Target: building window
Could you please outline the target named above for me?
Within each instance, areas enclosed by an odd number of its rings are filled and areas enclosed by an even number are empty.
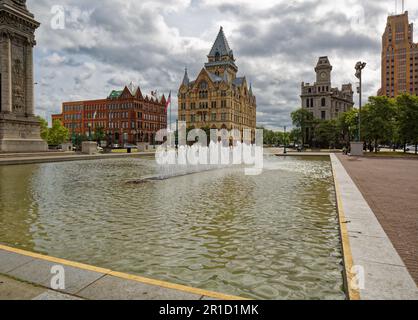
[[[216,121],[217,120],[217,116],[216,113],[212,113],[211,116],[211,121]]]
[[[324,107],[326,106],[326,100],[327,99],[323,98],[321,100],[321,106]]]
[[[322,120],[326,120],[326,111],[321,111],[321,118]]]

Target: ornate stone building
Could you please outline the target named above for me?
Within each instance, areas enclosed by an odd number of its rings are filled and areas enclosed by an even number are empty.
[[[381,96],[395,97],[403,93],[418,94],[418,43],[414,43],[413,32],[413,24],[409,23],[408,10],[404,13],[399,15],[393,15],[388,17],[386,28],[382,38],[381,77],[381,88],[377,94]]]
[[[186,68],[184,77],[178,93],[179,121],[187,121],[187,127],[219,129],[237,129],[241,131],[244,129],[251,129],[255,131],[256,127],[256,98],[253,94],[251,84],[249,87],[245,77],[237,77],[238,69],[235,63],[235,59],[221,26],[221,28],[215,42],[208,56],[208,61],[197,77],[195,81],[190,81]]]
[[[330,63],[329,59],[326,57],[320,57],[315,69],[316,75],[316,81],[312,86],[311,84],[302,82],[301,89],[301,95],[302,107],[312,112],[315,118],[325,120],[335,119],[338,118],[339,114],[347,111],[353,108],[354,105],[352,84],[343,84],[341,90],[332,87],[331,80],[331,73],[333,68]]]
[[[34,20],[34,16],[26,9],[26,0],[0,0],[0,118],[0,152],[22,152],[47,151],[47,145],[40,137],[40,126],[34,114],[33,48],[36,43],[34,35],[35,30],[39,27],[39,23]]]

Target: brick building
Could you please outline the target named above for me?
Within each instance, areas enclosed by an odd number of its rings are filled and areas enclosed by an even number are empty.
[[[331,78],[331,73],[333,68],[327,56],[319,58],[317,65],[315,69],[316,75],[316,82],[312,84],[302,82],[301,89],[301,97],[302,107],[312,112],[315,118],[323,120],[329,120],[338,118],[339,114],[348,111],[354,107],[352,84],[344,84],[341,89],[335,88],[332,87]]]
[[[388,17],[386,28],[382,38],[381,79],[381,88],[377,94],[381,96],[395,97],[403,93],[418,94],[418,43],[414,43],[413,34],[413,24],[409,23],[408,10],[404,13],[399,15],[393,15]]]
[[[233,52],[230,48],[222,28],[221,28],[214,44],[208,56],[208,61],[200,72],[196,80],[190,81],[188,74],[186,70],[183,80],[178,93],[179,121],[186,121],[188,127],[200,128],[223,129],[237,129],[241,131],[244,129],[256,130],[256,98],[253,94],[251,84],[249,87],[245,77],[237,77],[238,69],[235,63]]]
[[[62,106],[62,113],[57,115],[52,115],[52,120],[61,120],[64,126],[69,129],[71,135],[89,135],[89,127],[92,134],[100,128],[106,135],[109,142],[113,144],[123,145],[124,143],[135,144],[139,142],[146,142],[151,143],[155,142],[155,135],[158,130],[163,129],[167,127],[167,116],[165,111],[166,105],[166,99],[164,95],[159,99],[153,97],[143,96],[139,87],[135,88],[132,84],[119,91],[114,90],[106,99],[82,101],[70,102],[64,102]]]

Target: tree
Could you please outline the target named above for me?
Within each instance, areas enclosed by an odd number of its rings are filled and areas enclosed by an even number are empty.
[[[93,140],[97,141],[97,143],[99,143],[104,140],[105,140],[106,136],[105,131],[103,127],[97,127],[95,131],[93,136]]]
[[[302,135],[301,130],[300,128],[295,128],[289,133],[287,133],[288,137],[287,136],[288,140],[286,141],[290,141],[294,143],[295,145],[301,143],[302,139]]]
[[[369,143],[374,143],[376,152],[378,152],[378,145],[379,141],[388,141],[392,139],[394,131],[395,109],[394,101],[386,97],[382,96],[383,97],[369,97],[369,103],[362,109],[362,137],[366,139]]]
[[[52,128],[49,129],[48,136],[48,144],[51,145],[59,145],[69,140],[69,130],[65,127],[63,125],[60,120],[55,120],[53,123]]]
[[[314,127],[314,118],[313,113],[303,108],[301,108],[291,114],[292,121],[295,127],[296,127],[301,130],[301,135],[302,145],[305,145],[307,140],[309,140],[310,136],[309,132],[311,132]]]
[[[339,134],[338,130],[337,121],[333,120],[326,120],[319,122],[315,129],[314,135],[315,137],[315,141],[318,146],[322,148],[335,148],[339,141]]]
[[[348,111],[343,113],[339,116],[339,117],[337,121],[337,128],[339,132],[341,140],[345,142],[346,145],[349,145],[351,141],[353,141],[358,134],[358,120],[359,110],[357,109],[352,109]]]
[[[415,153],[418,154],[418,97],[406,94],[401,95],[396,98],[397,113],[396,120],[397,118],[397,132],[399,139],[403,142],[404,146],[408,143],[413,143],[415,146]]]
[[[37,118],[40,123],[41,129],[40,133],[43,140],[48,141],[48,132],[49,134],[48,124],[47,120],[39,116],[38,115]]]

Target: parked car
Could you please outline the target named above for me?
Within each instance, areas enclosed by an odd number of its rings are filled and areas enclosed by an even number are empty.
[[[415,145],[407,145],[406,147],[406,151],[409,151],[407,152],[412,151],[410,152],[415,151]]]

